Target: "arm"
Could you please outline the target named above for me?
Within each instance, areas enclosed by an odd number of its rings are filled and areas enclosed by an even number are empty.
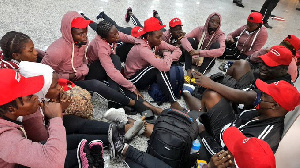
[[[218,40],[217,40],[220,45],[220,48],[216,49],[208,50],[210,49],[202,50],[199,51],[200,55],[198,56],[203,57],[218,57],[222,56],[225,51],[225,34],[221,34],[223,35],[219,36]]]
[[[257,38],[256,38],[254,43],[250,51],[248,50],[245,54],[249,56],[250,56],[255,52],[261,50],[264,45],[265,45],[268,38],[268,34],[266,30],[262,28],[260,29],[262,29],[260,33],[259,33]]]
[[[205,88],[210,89],[218,93],[225,98],[235,103],[238,103],[248,105],[252,105],[255,100],[257,95],[255,91],[251,90],[252,91],[245,91],[237,89],[234,89],[214,81],[209,78],[198,72],[196,72],[195,71],[194,76],[196,79],[196,84]]]
[[[162,41],[160,45],[159,45],[157,49],[160,50],[167,50],[171,52],[164,52],[163,55],[165,57],[171,57],[173,61],[177,61],[180,57],[182,54],[182,52],[179,47],[174,46],[167,43],[163,41]]]
[[[250,57],[250,61],[257,63],[257,62],[261,62],[261,59],[258,57],[267,53],[267,50],[265,49],[261,49],[261,50],[254,52]]]
[[[226,41],[227,40],[233,38],[234,38],[240,35],[241,33],[245,28],[245,26],[241,26],[241,27],[237,29],[233,32],[227,35]]]
[[[114,81],[120,85],[124,87],[132,92],[136,89],[136,87],[122,75],[120,71],[116,69],[113,63],[108,51],[104,48],[100,48],[99,50],[98,48],[98,53],[97,53],[101,64],[105,70],[108,76]]]
[[[84,56],[83,60],[83,64],[81,66],[76,68],[76,72],[77,70],[76,74],[75,72],[76,80],[83,80],[86,75],[88,74],[89,70],[89,69],[87,65],[88,62],[86,58]]]
[[[189,33],[184,36],[186,37],[183,37],[180,41],[182,46],[186,51],[191,52],[189,51],[194,50],[189,41],[188,42],[188,38],[196,38],[200,35],[202,35],[203,31],[200,30],[202,30],[201,27],[198,27],[194,29]]]
[[[25,138],[21,135],[19,130],[15,129],[5,132],[1,134],[0,147],[1,149],[0,158],[9,163],[14,163],[23,165],[29,167],[49,167],[54,168],[59,167],[63,167],[66,155],[66,134],[62,119],[59,117],[55,117],[50,120],[50,125],[48,129],[49,133],[49,138],[43,146],[41,143],[33,142],[30,140]]]
[[[134,44],[135,42],[135,38],[130,35],[127,35],[121,32],[119,32],[120,40],[121,41],[127,43],[129,43]]]
[[[28,139],[29,139],[35,142],[39,142],[46,141],[49,137],[48,132],[44,124],[44,116],[42,115],[40,110],[39,110],[33,114],[25,116],[23,118],[22,124],[26,132]]]
[[[165,57],[161,58],[155,55],[151,50],[146,47],[144,47],[140,49],[140,55],[143,59],[156,68],[161,71],[169,71],[173,60],[172,59],[172,58],[167,55]]]
[[[56,56],[57,54],[59,55],[58,53],[54,53],[47,51],[44,57],[41,62],[43,64],[49,65],[51,67],[58,73],[58,77],[60,78],[69,79],[69,73],[58,72],[57,70],[60,65],[62,61],[62,57]]]

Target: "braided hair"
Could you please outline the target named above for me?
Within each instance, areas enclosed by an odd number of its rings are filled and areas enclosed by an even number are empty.
[[[20,32],[13,31],[9,31],[11,32],[8,32],[1,38],[0,42],[0,46],[3,52],[4,59],[8,61],[10,61],[12,58],[12,54],[15,53],[21,53],[23,48],[25,45],[30,39],[31,38],[27,35]]]
[[[17,103],[16,100],[14,100],[1,106],[0,107],[0,117],[4,115],[5,114],[11,110],[8,108],[13,107],[17,109],[18,109]],[[23,99],[19,98],[17,99],[21,100]]]
[[[109,32],[113,26],[113,24],[107,21],[104,20],[100,22],[97,24],[97,34],[103,38],[107,38],[109,33]]]

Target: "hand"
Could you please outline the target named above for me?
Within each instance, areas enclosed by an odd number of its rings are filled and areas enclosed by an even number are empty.
[[[69,73],[69,79],[70,81],[74,81],[76,77],[75,73],[71,73],[70,75]]]
[[[228,151],[225,151],[223,150],[213,156],[212,157],[208,165],[209,168],[224,168],[233,167],[234,164],[232,160],[233,158],[234,157],[230,155]]]
[[[191,56],[195,55],[199,55],[199,51],[197,50],[193,50],[189,51],[189,53]]]
[[[229,42],[234,43],[234,39],[231,37],[230,37],[226,39],[226,42]]]
[[[50,119],[53,118],[57,117],[61,117],[63,116],[62,113],[62,108],[60,103],[52,102],[44,102],[43,109],[44,115]]]
[[[135,89],[133,92],[135,95],[136,93],[137,99],[138,101],[139,95],[143,100],[144,98],[138,90],[139,89]]]
[[[198,130],[199,134],[206,130],[203,124],[201,122],[198,126]]]
[[[37,96],[33,95],[34,96],[25,96],[20,99],[22,100],[16,99],[16,103],[18,108],[17,111],[21,112],[22,114],[19,113],[18,115],[23,116],[35,113],[40,105],[40,103]]]
[[[269,52],[271,50],[269,49],[271,48],[267,47],[265,48],[266,52]]]
[[[61,89],[60,95],[60,99],[59,104],[60,102],[63,111],[66,110],[71,103],[71,97],[67,95],[67,93],[62,90]]]
[[[204,75],[199,72],[195,71],[192,72],[194,79],[195,77],[195,80],[196,84],[205,88],[210,89],[211,89],[211,87],[214,83],[215,82],[208,77]]]

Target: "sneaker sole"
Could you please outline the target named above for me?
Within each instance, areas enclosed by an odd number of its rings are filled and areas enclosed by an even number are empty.
[[[110,153],[112,158],[115,158],[115,150],[114,145],[112,139],[112,127],[111,129],[112,125],[113,124],[110,124],[108,134],[108,139],[110,146]]]
[[[86,139],[82,139],[80,143],[78,144],[77,151],[77,156],[79,167],[80,168],[82,168],[81,164],[82,166],[82,164],[81,160],[79,154],[80,156],[80,152],[78,151],[80,151],[80,147],[83,142],[87,140]]]

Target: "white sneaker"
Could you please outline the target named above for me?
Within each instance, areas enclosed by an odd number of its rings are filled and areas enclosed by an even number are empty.
[[[139,119],[135,121],[133,126],[125,133],[125,137],[124,135],[126,141],[130,141],[133,137],[140,133],[141,135],[144,131],[144,122],[142,119]],[[142,129],[143,131],[141,131]]]
[[[110,121],[119,122],[126,124],[128,120],[127,117],[126,113],[125,115],[125,110],[122,108],[117,109],[113,108],[111,108],[105,112],[104,117],[106,119]]]

